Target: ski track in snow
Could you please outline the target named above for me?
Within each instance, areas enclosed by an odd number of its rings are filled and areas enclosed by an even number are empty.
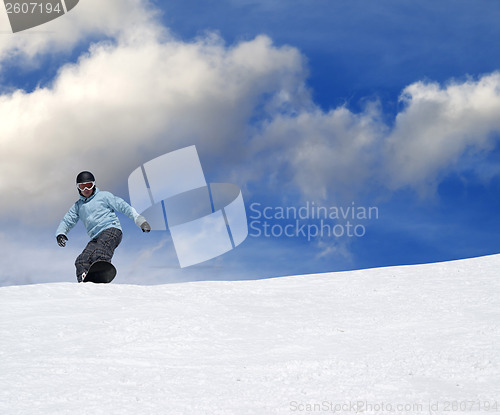
[[[149,286],[62,283],[0,287],[0,414],[218,414],[222,415],[259,414],[347,413],[470,414],[500,413],[500,310],[499,255],[452,262],[238,282],[198,282]],[[452,405],[462,403],[462,408],[454,412]]]

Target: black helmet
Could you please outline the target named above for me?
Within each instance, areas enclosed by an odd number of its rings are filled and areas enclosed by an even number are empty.
[[[83,171],[79,173],[76,179],[76,183],[82,183],[93,182],[96,180],[95,179],[94,175],[90,172],[86,171]]]

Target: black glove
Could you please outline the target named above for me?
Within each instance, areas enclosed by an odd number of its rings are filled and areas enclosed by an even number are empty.
[[[146,221],[147,222],[143,222],[140,227],[141,227],[142,231],[147,233],[151,231],[151,228],[148,222]]]
[[[60,234],[56,237],[58,245],[61,247],[65,247],[66,243],[67,240],[68,242],[68,238],[64,234]]]

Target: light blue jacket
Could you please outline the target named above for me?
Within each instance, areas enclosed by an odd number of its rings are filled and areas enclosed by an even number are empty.
[[[122,229],[115,211],[118,211],[126,215],[136,223],[139,227],[146,221],[145,218],[138,214],[136,210],[121,198],[105,191],[100,191],[97,187],[91,197],[87,198],[80,196],[79,200],[72,206],[61,221],[56,232],[56,236],[62,234],[66,235],[77,223],[81,219],[85,227],[90,238],[93,239],[106,229],[111,228],[115,228]]]

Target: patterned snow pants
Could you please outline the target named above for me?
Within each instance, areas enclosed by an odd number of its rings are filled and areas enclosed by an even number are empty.
[[[91,240],[87,245],[83,251],[77,258],[75,262],[77,279],[80,280],[82,273],[86,273],[92,264],[98,260],[111,261],[115,250],[122,240],[122,233],[120,229],[114,228],[108,228],[100,233],[97,237]]]

